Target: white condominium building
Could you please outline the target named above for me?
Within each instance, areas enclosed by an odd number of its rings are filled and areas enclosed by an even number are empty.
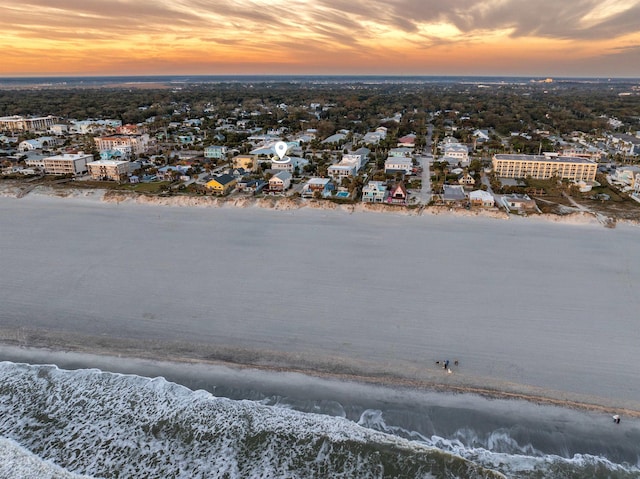
[[[52,126],[58,122],[59,118],[54,116],[26,118],[21,116],[13,115],[15,116],[0,117],[0,131],[4,130],[15,131],[47,131]]]
[[[107,160],[101,159],[101,160],[89,162],[87,166],[89,173],[93,179],[100,180],[107,180],[122,181],[126,179],[130,170],[131,163],[127,161],[113,160]]]
[[[44,167],[45,173],[55,175],[78,175],[87,172],[87,162],[91,162],[93,159],[93,155],[79,152],[48,157],[44,159]]]

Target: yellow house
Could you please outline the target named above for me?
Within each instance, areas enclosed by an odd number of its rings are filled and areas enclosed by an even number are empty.
[[[213,179],[206,183],[206,187],[211,190],[215,193],[221,195],[226,195],[235,188],[237,181],[235,178],[227,174],[223,174]]]
[[[232,159],[233,164],[233,168],[242,168],[248,171],[255,171],[257,167],[257,159],[255,155],[238,155]]]

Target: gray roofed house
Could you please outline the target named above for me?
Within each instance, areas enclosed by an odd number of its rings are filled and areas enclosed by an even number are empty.
[[[446,203],[461,203],[467,201],[467,196],[464,189],[463,185],[448,185],[444,184],[443,187],[443,201]]]
[[[280,171],[274,175],[270,178],[268,182],[269,186],[269,190],[273,192],[283,192],[288,189],[291,183],[292,175],[287,171]]]
[[[330,136],[323,140],[322,143],[323,144],[339,143],[347,139],[347,135],[343,133],[337,133],[335,134]]]
[[[495,200],[493,195],[486,191],[480,190],[474,190],[469,193],[469,198],[471,205],[476,206],[489,207],[493,207],[495,204]]]
[[[228,174],[222,174],[222,175],[215,177],[215,179],[218,183],[222,185],[226,185],[234,181],[235,179],[234,177]]]
[[[511,194],[509,195],[504,195],[502,198],[502,202],[503,204],[509,212],[513,210],[518,212],[533,211],[539,211],[535,202],[535,201],[525,194]]]
[[[237,187],[239,191],[250,193],[258,193],[267,186],[267,182],[261,179],[244,178],[239,181]]]

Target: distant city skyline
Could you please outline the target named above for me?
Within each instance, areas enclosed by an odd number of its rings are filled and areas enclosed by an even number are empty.
[[[366,0],[270,0],[154,0],[4,0],[0,6],[0,76],[88,75],[280,75],[477,75],[603,77],[640,77],[640,0],[451,0]]]

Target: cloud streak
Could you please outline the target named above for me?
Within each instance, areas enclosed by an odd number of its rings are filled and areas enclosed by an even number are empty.
[[[584,68],[583,58],[603,58],[607,68],[615,68],[620,48],[629,48],[625,58],[638,54],[630,47],[640,43],[637,21],[640,16],[640,0],[452,0],[445,2],[438,0],[218,0],[54,0],[4,0],[0,6],[0,48],[21,54],[9,56],[0,69],[0,75],[34,71],[38,65],[49,70],[76,72],[83,64],[90,69],[107,68],[110,60],[115,67],[150,58],[175,67],[197,65],[206,72],[217,73],[216,69],[244,63],[254,66],[294,65],[298,72],[330,68],[337,73],[355,68],[379,72],[383,59],[391,72],[420,73],[415,67],[418,61],[432,69],[423,73],[443,73],[458,68],[457,63],[476,64],[474,55],[483,55],[484,61],[504,65],[514,60],[512,74],[524,68],[526,55],[537,55],[537,65],[543,65],[544,54],[549,55],[549,65],[574,64]],[[48,50],[50,55],[43,57],[41,52]]]

